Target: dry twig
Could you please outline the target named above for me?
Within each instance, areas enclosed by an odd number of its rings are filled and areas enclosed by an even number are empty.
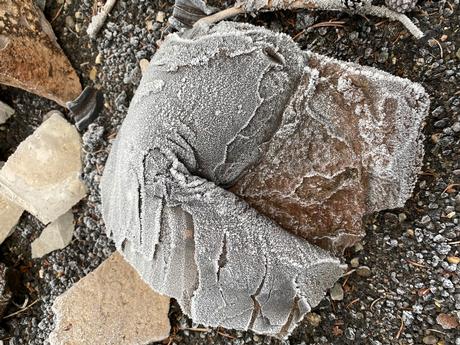
[[[88,34],[90,38],[95,38],[95,37],[101,28],[104,24],[110,12],[114,6],[117,0],[107,0],[107,1],[104,5],[99,13],[93,17],[87,29],[87,34]]]
[[[404,328],[404,321],[402,316],[400,317],[401,321],[400,327],[395,337],[396,339],[400,339],[399,338]]]
[[[25,311],[30,308],[35,304],[40,301],[40,299],[36,299],[35,301],[28,305],[28,306],[21,309],[4,317],[3,318],[3,319],[7,319],[19,314]]]

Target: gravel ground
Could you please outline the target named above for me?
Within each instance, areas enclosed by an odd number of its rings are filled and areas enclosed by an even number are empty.
[[[174,302],[170,314],[174,332],[166,344],[399,344],[460,344],[459,329],[446,329],[441,314],[449,314],[460,318],[460,264],[455,264],[451,256],[460,256],[460,140],[460,21],[459,0],[445,1],[421,1],[411,16],[426,33],[428,37],[416,42],[399,24],[376,18],[367,18],[332,12],[281,12],[238,19],[288,33],[304,48],[333,57],[375,67],[421,83],[431,96],[431,113],[425,126],[426,152],[423,170],[413,196],[403,209],[393,210],[372,215],[367,221],[367,236],[361,243],[346,252],[344,260],[352,266],[366,266],[351,273],[340,281],[344,291],[343,301],[332,301],[329,296],[304,320],[288,341],[282,342],[248,332],[237,332],[220,329],[199,332],[191,321],[182,315]],[[30,260],[30,244],[44,228],[33,216],[24,214],[15,232],[0,248],[0,260],[17,270],[18,280],[13,303],[6,314],[16,313],[25,302],[34,304],[23,312],[4,318],[0,325],[0,338],[7,344],[44,344],[53,326],[52,302],[59,295],[99,265],[114,249],[113,244],[106,238],[100,212],[99,181],[110,146],[126,113],[129,102],[140,79],[139,60],[153,56],[167,24],[155,21],[159,10],[171,15],[172,2],[153,0],[119,0],[106,25],[95,41],[90,42],[84,32],[94,10],[93,0],[49,0],[46,11],[62,46],[85,85],[99,86],[106,96],[105,110],[83,136],[85,154],[83,177],[89,188],[89,195],[73,209],[77,222],[74,238],[70,245],[41,259]],[[40,124],[47,111],[59,108],[51,102],[15,89],[1,88],[1,98],[16,109],[16,113],[0,131],[0,158],[4,160],[26,136]],[[330,20],[341,23],[334,27],[325,27],[321,24]]]

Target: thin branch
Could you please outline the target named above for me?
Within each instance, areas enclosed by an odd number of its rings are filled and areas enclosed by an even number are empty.
[[[107,1],[102,8],[100,12],[94,16],[93,17],[87,29],[87,33],[89,37],[94,39],[104,24],[110,12],[114,6],[117,0],[107,0]]]
[[[401,321],[400,326],[397,333],[395,337],[396,339],[400,339],[399,338],[404,328],[404,320],[402,316],[400,317]]]
[[[30,304],[26,307],[19,310],[4,317],[2,318],[5,319],[10,318],[23,312],[30,308],[35,304],[41,300],[42,299],[36,299],[35,301]]]
[[[237,6],[229,8],[228,8],[206,17],[204,17],[197,21],[194,25],[194,27],[202,25],[210,25],[226,19],[237,15],[246,13],[243,7]]]

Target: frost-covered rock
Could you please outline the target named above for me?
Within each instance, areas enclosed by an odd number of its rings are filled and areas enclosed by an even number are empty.
[[[363,216],[378,210],[402,207],[411,194],[422,164],[423,146],[422,124],[429,111],[429,98],[420,85],[372,68],[342,62],[306,51],[305,56],[307,65],[301,82],[284,115],[278,131],[267,145],[264,158],[232,187],[231,191],[244,199],[257,210],[273,219],[284,228],[324,248],[340,251],[356,243],[364,234],[362,223]]]
[[[311,239],[332,238],[322,242],[327,247],[348,246],[362,236],[361,219],[364,213],[386,206],[393,207],[403,203],[412,190],[422,151],[419,143],[421,118],[426,114],[428,103],[426,95],[420,86],[373,69],[343,63],[310,53],[302,52],[288,36],[250,25],[223,22],[213,27],[198,26],[191,30],[169,36],[155,56],[131,103],[129,112],[114,144],[101,182],[104,216],[109,234],[128,260],[154,289],[177,299],[182,308],[195,322],[210,326],[221,326],[279,336],[287,336],[305,314],[318,304],[325,292],[342,274],[339,261],[323,250],[288,232],[285,228]],[[235,194],[248,200],[253,208]]]
[[[66,212],[82,198],[86,195],[86,188],[80,179],[81,169],[81,144],[80,137],[74,126],[67,122],[59,112],[52,112],[51,116],[30,136],[23,141],[9,158],[0,171],[0,192],[9,199],[35,216],[46,225]]]
[[[231,185],[262,157],[264,144],[275,134],[282,120],[284,111],[302,78],[306,57],[288,36],[245,24],[222,23],[214,27],[190,31],[169,37],[155,56],[136,93],[107,163],[102,182],[103,212],[108,232],[129,261],[155,290],[177,299],[183,311],[199,324],[239,329],[251,329],[259,333],[287,336],[305,314],[323,298],[326,289],[332,286],[342,273],[338,260],[324,251],[289,233],[256,211],[223,187]]]

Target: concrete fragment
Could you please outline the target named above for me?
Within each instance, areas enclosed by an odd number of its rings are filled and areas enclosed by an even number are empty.
[[[52,307],[56,315],[56,326],[49,339],[51,345],[91,345],[95,344],[114,345],[141,345],[165,339],[169,335],[170,327],[168,316],[170,299],[155,292],[141,279],[137,273],[124,259],[121,254],[115,252],[93,272],[79,281],[66,292],[57,298]]]
[[[66,102],[76,98],[81,93],[81,86],[77,74],[59,46],[51,26],[33,0],[2,0],[0,4],[0,83],[23,89],[55,101],[62,106],[65,106]]]
[[[0,101],[0,125],[5,123],[14,113],[14,109],[11,108],[11,107],[4,103]]]
[[[14,230],[15,226],[19,220],[24,210],[19,206],[4,197],[0,193],[0,245]]]
[[[49,119],[44,122],[36,131],[19,145],[16,151],[8,160],[0,171],[0,193],[32,214],[45,224],[53,221],[66,212],[86,195],[86,188],[80,179],[81,167],[81,148],[80,137],[74,126],[70,125],[58,112],[53,112]]]
[[[48,225],[42,232],[39,237],[32,242],[31,246],[32,254],[32,258],[36,258],[41,257],[55,250],[64,248],[69,244],[72,238],[74,229],[74,220],[73,213],[69,211]]]

